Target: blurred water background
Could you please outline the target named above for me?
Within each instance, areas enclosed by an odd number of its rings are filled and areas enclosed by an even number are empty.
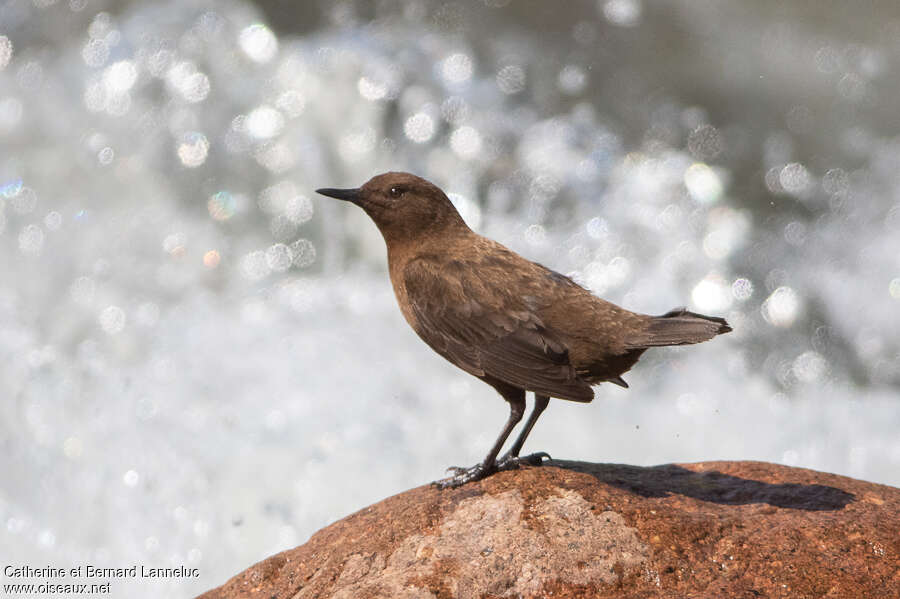
[[[699,347],[650,351],[628,377],[631,390],[601,385],[591,406],[554,401],[526,446],[561,458],[641,464],[720,459],[762,459],[900,485],[900,5],[893,3],[662,0],[424,2],[416,0],[366,2],[2,0],[0,8],[0,554],[3,564],[198,567],[200,578],[143,584],[113,581],[113,597],[188,596],[206,589],[269,554],[300,544],[322,526],[383,497],[438,478],[449,464],[469,465],[481,459],[506,418],[507,406],[491,389],[437,357],[404,324],[389,287],[382,239],[361,210],[314,195],[314,188],[356,186],[384,170],[412,170],[444,187],[472,227],[631,309],[657,314],[679,305],[728,317],[736,332]]]

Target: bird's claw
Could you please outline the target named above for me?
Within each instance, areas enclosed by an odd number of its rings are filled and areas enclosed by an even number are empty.
[[[470,482],[480,480],[498,471],[517,469],[521,465],[540,466],[544,459],[553,460],[547,452],[537,452],[524,456],[513,456],[507,453],[496,461],[491,467],[485,467],[484,463],[467,468],[454,466],[448,467],[446,471],[452,474],[452,476],[430,483],[440,489],[455,488]]]
[[[467,483],[483,479],[497,471],[497,465],[495,464],[490,467],[485,467],[484,464],[478,464],[469,468],[451,467],[446,470],[449,472],[453,472],[453,476],[447,478],[432,482],[432,485],[440,489],[455,488],[463,485]]]
[[[532,466],[540,466],[545,458],[552,461],[552,457],[547,452],[538,452],[523,456],[514,456],[506,454],[497,460],[497,469],[501,471],[506,470],[517,469],[520,465],[525,464]]]

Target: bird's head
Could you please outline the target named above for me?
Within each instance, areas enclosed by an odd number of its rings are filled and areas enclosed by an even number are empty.
[[[450,228],[467,227],[454,206],[441,189],[424,179],[408,173],[398,172],[389,172],[373,177],[360,188],[348,189],[325,188],[316,190],[319,194],[351,202],[361,207],[377,225],[388,244],[412,240]]]

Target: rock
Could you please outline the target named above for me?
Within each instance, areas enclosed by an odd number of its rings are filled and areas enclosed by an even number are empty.
[[[202,598],[421,598],[580,597],[588,598],[701,597],[833,598],[900,597],[900,489],[803,469],[753,462],[716,462],[650,467],[554,461],[543,466],[499,473],[479,482],[443,492],[426,485],[383,500],[319,531],[304,545],[263,560]]]

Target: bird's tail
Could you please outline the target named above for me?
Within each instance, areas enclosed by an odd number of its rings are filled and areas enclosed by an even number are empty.
[[[636,348],[641,347],[666,346],[699,343],[711,339],[717,335],[730,332],[733,330],[723,318],[703,315],[691,312],[682,307],[670,311],[663,315],[649,318],[647,327],[633,339],[629,339],[628,346]]]

